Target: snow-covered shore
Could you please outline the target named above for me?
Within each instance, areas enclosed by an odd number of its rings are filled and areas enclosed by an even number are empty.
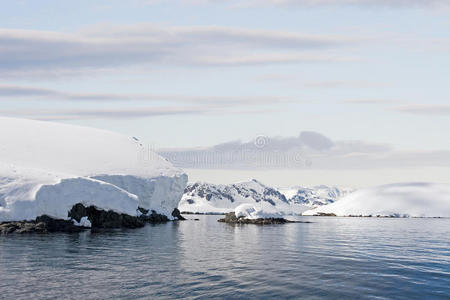
[[[0,221],[31,220],[41,215],[46,214],[54,218],[67,219],[70,208],[78,203],[133,216],[138,215],[138,207],[154,211],[171,218],[171,213],[180,200],[187,182],[187,176],[183,171],[172,166],[168,161],[147,149],[139,140],[109,131],[84,127],[48,122],[0,117]]]
[[[380,186],[367,189],[359,190],[341,199],[337,202],[306,211],[301,215],[318,215],[319,213],[332,214],[339,216],[383,216],[406,217],[450,217],[450,184],[422,183],[400,183]]]

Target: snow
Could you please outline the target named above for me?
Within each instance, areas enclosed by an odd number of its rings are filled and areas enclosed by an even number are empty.
[[[171,212],[178,204],[187,182],[187,175],[181,170],[173,167],[168,161],[146,148],[135,138],[131,138],[115,133],[103,130],[56,123],[0,117],[0,221],[31,220],[43,214],[56,218],[66,219],[68,211],[76,203],[131,215],[137,215],[137,208],[141,207],[154,210],[171,218]]]
[[[0,160],[7,163],[56,172],[86,176],[106,174],[141,176],[147,178],[163,175],[167,176],[180,175],[182,171],[173,167],[168,161],[156,154],[135,139],[116,133],[99,129],[50,122],[0,117]]]
[[[282,218],[283,214],[275,208],[270,208],[264,207],[266,208],[259,207],[256,205],[251,204],[247,203],[248,204],[242,204],[236,207],[234,211],[237,218],[244,217],[242,218],[249,219],[272,218]]]
[[[80,222],[75,221],[77,220],[72,220],[75,226],[85,227],[90,228],[92,225],[90,221],[87,216],[80,218]]]
[[[267,186],[256,180],[253,180],[248,182],[244,182],[227,185],[204,183],[200,182],[189,184],[177,208],[182,212],[201,213],[224,213],[233,212],[237,206],[248,203],[267,210],[271,210],[275,209],[279,212],[286,215],[299,214],[306,210],[310,209],[310,207],[290,203],[282,193],[275,189]]]
[[[314,215],[318,213],[333,213],[339,216],[359,215],[366,216],[396,216],[419,217],[450,217],[450,184],[424,183],[398,183],[359,190],[346,196],[335,203],[323,206],[304,212],[303,215]]]

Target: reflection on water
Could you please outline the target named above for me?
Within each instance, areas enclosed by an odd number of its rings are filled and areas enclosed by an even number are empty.
[[[200,221],[189,221],[148,226],[134,230],[114,230],[95,233],[35,235],[13,235],[0,238],[0,295],[6,299],[29,299],[31,294],[38,298],[64,297],[74,299],[87,299],[123,298],[128,299],[161,297],[166,298],[264,298],[268,297],[289,298],[295,297],[322,298],[326,296],[333,298],[450,298],[450,219],[399,219],[308,217],[301,218],[314,222],[309,224],[289,224],[265,226],[247,225],[233,226],[217,222],[218,216],[200,216]]]

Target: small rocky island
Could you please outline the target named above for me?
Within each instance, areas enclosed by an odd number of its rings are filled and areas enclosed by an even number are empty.
[[[275,212],[266,212],[261,209],[257,209],[251,204],[242,204],[237,207],[234,212],[227,213],[224,218],[218,220],[218,222],[233,224],[249,224],[266,225],[275,224],[298,223],[312,223],[307,221],[294,221],[288,220],[282,217],[279,213]]]
[[[228,223],[233,224],[251,224],[264,225],[275,224],[296,223],[310,223],[312,222],[300,221],[293,221],[282,218],[264,218],[250,219],[243,217],[241,217],[237,218],[234,212],[226,213],[224,218],[218,220],[218,222]]]

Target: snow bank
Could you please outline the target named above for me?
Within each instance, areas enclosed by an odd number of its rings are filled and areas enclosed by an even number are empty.
[[[65,219],[70,208],[78,202],[86,206],[93,205],[100,209],[135,215],[138,207],[154,210],[169,217],[181,198],[188,178],[180,169],[175,168],[166,160],[147,149],[135,138],[131,138],[104,130],[47,122],[7,118],[0,117],[0,221],[29,220],[44,214],[57,218]]]
[[[237,207],[236,207],[234,211],[237,218],[243,217],[246,219],[251,219],[272,218],[282,218],[283,216],[284,215],[275,208],[267,208],[257,207],[256,205],[250,204],[242,204]]]
[[[357,191],[345,197],[334,203],[304,212],[303,215],[314,215],[318,213],[333,213],[339,216],[359,215],[368,216],[399,216],[422,217],[450,217],[450,185],[446,184],[420,183],[402,183],[400,184],[391,184]]]

